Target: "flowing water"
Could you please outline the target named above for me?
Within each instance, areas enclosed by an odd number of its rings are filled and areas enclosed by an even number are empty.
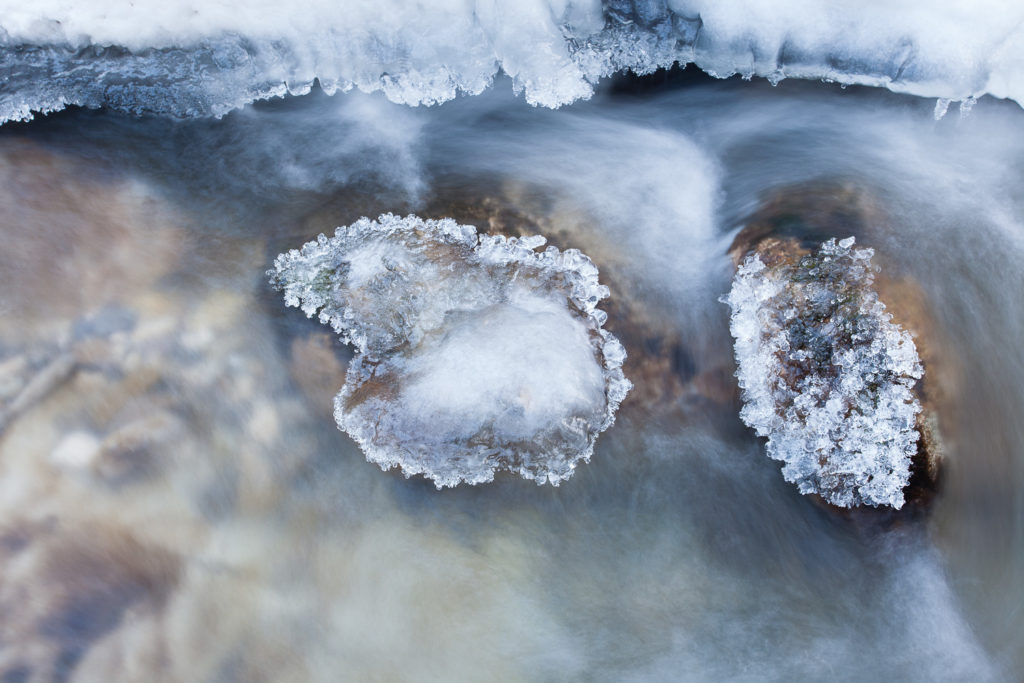
[[[2,235],[0,267],[0,669],[3,681],[86,680],[1018,680],[1024,673],[1024,359],[1018,347],[1024,335],[1024,112],[1016,103],[983,97],[968,111],[934,120],[934,101],[880,91],[795,82],[718,81],[684,72],[605,82],[593,99],[552,110],[533,108],[502,81],[483,94],[422,109],[393,103],[379,94],[307,95],[251,105],[218,119],[186,120],[74,109],[0,128]],[[503,475],[490,484],[445,489],[371,465],[330,416],[351,352],[324,327],[285,306],[264,275],[277,254],[359,218],[387,212],[454,218],[486,232],[541,233],[558,246],[586,251],[611,289],[606,327],[627,346],[626,374],[636,386],[588,462],[557,488]],[[912,282],[930,319],[931,371],[943,387],[945,459],[941,491],[925,513],[845,515],[798,494],[739,418],[728,307],[720,302],[733,276],[728,246],[747,219],[778,193],[846,205],[833,234],[871,246],[886,276]]]

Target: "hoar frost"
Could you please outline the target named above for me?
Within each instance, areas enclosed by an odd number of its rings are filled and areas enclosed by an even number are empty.
[[[399,465],[407,476],[423,473],[439,487],[490,481],[499,468],[554,485],[570,476],[578,462],[589,460],[597,435],[613,423],[615,411],[631,386],[620,368],[626,356],[622,345],[602,327],[607,315],[595,305],[609,294],[591,260],[576,249],[536,251],[546,240],[539,236],[516,238],[478,235],[475,228],[446,219],[434,221],[386,214],[374,222],[366,218],[279,256],[269,274],[273,285],[284,292],[285,302],[329,325],[356,349],[344,387],[335,399],[335,417],[340,427],[359,443],[369,460],[386,469]]]
[[[731,326],[738,366],[737,375],[744,399],[741,419],[767,440],[767,455],[783,462],[783,477],[797,485],[801,493],[817,493],[834,506],[849,507],[860,505],[902,507],[919,436],[915,421],[922,408],[912,389],[924,372],[910,334],[894,324],[873,289],[872,249],[853,247],[854,237],[837,242],[833,239],[823,244],[817,252],[767,267],[756,252],[748,255],[738,271],[726,300],[732,310]]]

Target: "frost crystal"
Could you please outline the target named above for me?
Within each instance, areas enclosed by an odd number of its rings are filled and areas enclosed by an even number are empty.
[[[434,221],[386,214],[374,222],[366,218],[279,256],[269,274],[272,284],[284,292],[285,302],[328,324],[357,350],[343,388],[334,401],[337,424],[360,444],[368,459],[386,469],[399,465],[407,476],[423,473],[440,487],[491,481],[499,468],[515,472],[526,478],[556,484],[570,476],[579,460],[588,461],[598,434],[612,424],[615,411],[631,386],[620,368],[626,356],[621,344],[602,327],[607,315],[595,305],[609,294],[591,260],[576,249],[536,251],[547,241],[542,237],[509,238],[476,234],[476,229],[447,219]]]
[[[761,436],[768,436],[767,455],[785,463],[782,469],[785,480],[796,483],[801,493],[816,493],[832,504],[843,507],[861,505],[901,507],[919,437],[915,422],[921,406],[912,389],[924,372],[911,336],[894,323],[873,290],[872,249],[853,249],[854,237],[837,242],[833,238],[816,252],[769,267],[753,252],[740,267],[726,301],[732,309],[731,326],[744,404],[740,417]]]

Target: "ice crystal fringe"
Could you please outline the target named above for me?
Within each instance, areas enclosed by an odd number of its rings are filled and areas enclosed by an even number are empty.
[[[860,505],[902,507],[919,435],[914,423],[921,407],[912,390],[923,371],[912,337],[893,322],[872,288],[875,273],[870,261],[874,250],[853,248],[853,237],[837,242],[830,239],[817,253],[768,269],[756,253],[748,255],[736,274],[730,294],[723,300],[732,307],[731,328],[744,404],[740,417],[761,436],[767,437],[767,455],[784,463],[782,470],[785,480],[796,483],[801,493],[816,493],[835,506],[848,507]]]

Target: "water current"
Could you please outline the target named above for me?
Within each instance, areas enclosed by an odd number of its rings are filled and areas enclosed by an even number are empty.
[[[532,107],[504,77],[482,94],[428,107],[408,107],[377,93],[307,94],[248,105],[216,119],[180,119],[75,108],[0,128],[0,615],[1,680],[1019,680],[1024,673],[1024,360],[1018,344],[1024,336],[1024,112],[1016,102],[982,97],[967,111],[934,119],[935,100],[815,82],[711,79],[691,69],[604,80],[593,97],[555,110]],[[625,375],[635,385],[589,459],[556,488],[499,471],[493,483],[444,489],[369,462],[331,416],[353,349],[282,301],[265,276],[278,254],[354,221],[386,213],[453,219],[487,234],[543,235],[559,249],[579,249],[593,260],[610,292],[605,327],[626,347]],[[728,251],[739,230],[773,203],[781,229],[857,239],[926,323],[915,329],[928,375],[935,381],[946,453],[936,499],[916,512],[841,511],[800,494],[741,420],[726,294],[734,274]]]

